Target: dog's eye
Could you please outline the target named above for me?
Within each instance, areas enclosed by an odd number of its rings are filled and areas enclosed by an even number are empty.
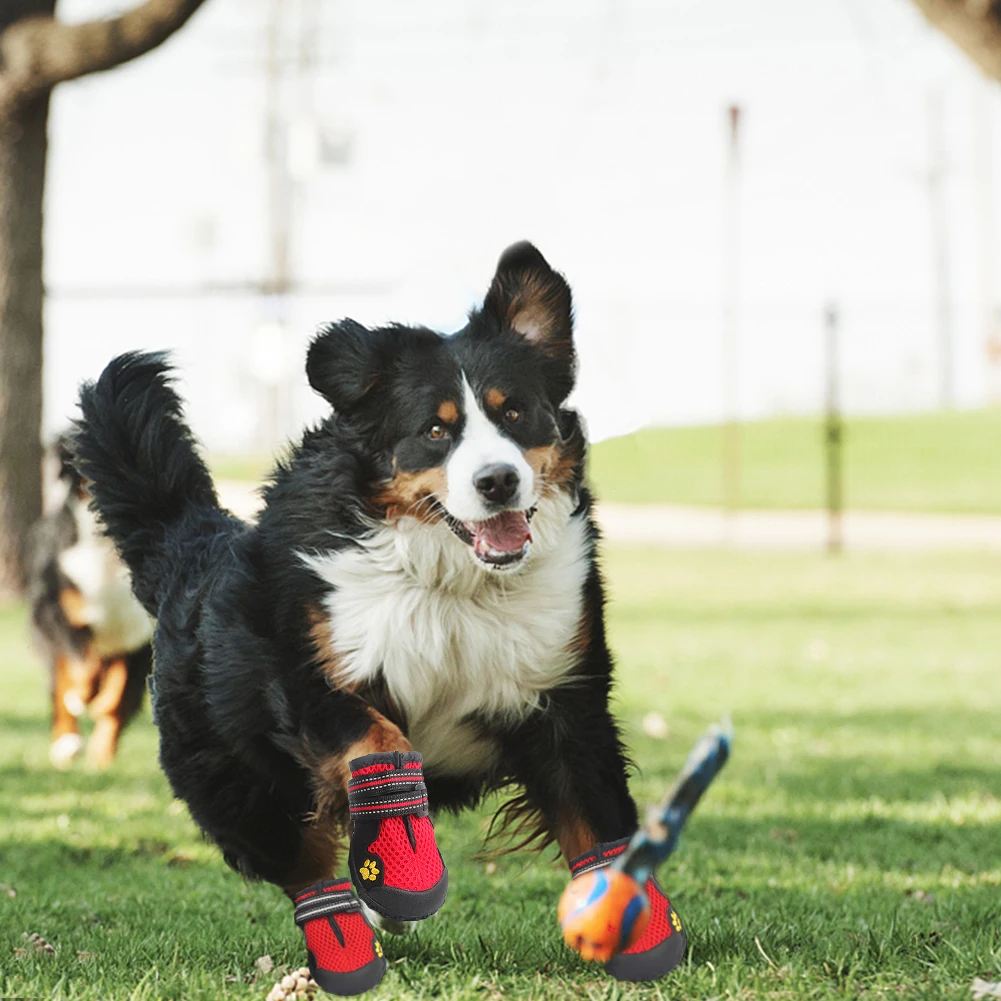
[[[522,414],[520,410],[512,407],[507,409],[504,416],[509,423],[516,423],[521,420]]]
[[[442,424],[437,423],[432,425],[426,432],[426,436],[430,439],[436,441],[444,440],[449,437],[449,430]]]

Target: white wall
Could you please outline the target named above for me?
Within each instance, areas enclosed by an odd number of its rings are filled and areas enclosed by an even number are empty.
[[[322,127],[352,138],[349,162],[320,168],[303,186],[295,238],[296,273],[305,281],[342,290],[290,302],[285,371],[274,390],[258,378],[275,368],[259,330],[275,310],[251,296],[110,300],[73,294],[95,286],[161,286],[259,278],[266,273],[268,254],[263,124],[266,5],[262,0],[212,0],[169,45],[131,66],[60,88],[53,109],[47,243],[48,315],[46,425],[54,430],[71,408],[76,384],[124,348],[174,346],[185,369],[193,422],[212,448],[240,450],[283,436],[320,411],[301,375],[302,349],[315,323],[348,314],[366,322],[397,318],[453,330],[484,290],[497,254],[512,240],[531,237],[576,288],[582,363],[580,402],[599,438],[648,422],[694,422],[719,418],[724,108],[735,99],[746,109],[741,229],[740,396],[744,415],[816,410],[821,398],[821,314],[832,296],[842,307],[847,404],[857,411],[933,407],[937,384],[931,227],[927,188],[929,94],[941,94],[946,127],[948,224],[959,403],[972,406],[985,400],[982,233],[1001,235],[999,208],[985,228],[974,152],[988,122],[997,136],[1001,101],[947,42],[924,25],[906,0],[722,0],[709,6],[693,0],[520,0],[506,4],[388,0],[321,2],[312,102]],[[78,18],[109,10],[106,0],[60,0],[64,16]],[[310,102],[293,91],[287,106],[299,116]]]

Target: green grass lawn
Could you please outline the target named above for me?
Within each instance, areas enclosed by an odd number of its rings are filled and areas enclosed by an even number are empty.
[[[564,949],[554,918],[565,875],[561,863],[518,854],[498,861],[495,871],[473,858],[487,813],[439,821],[440,843],[451,872],[449,899],[440,914],[407,939],[384,939],[391,969],[372,998],[555,1001],[564,999],[969,998],[972,978],[1001,979],[1001,557],[967,555],[853,555],[836,561],[810,555],[616,550],[606,560],[612,587],[611,636],[620,658],[619,711],[640,768],[633,789],[644,802],[659,795],[707,722],[730,709],[738,734],[732,761],[704,801],[661,876],[689,929],[691,948],[686,964],[663,982],[642,986],[620,985]],[[302,964],[305,950],[286,901],[275,888],[242,882],[200,838],[156,767],[154,731],[146,715],[125,736],[122,756],[109,773],[55,773],[48,768],[44,680],[24,640],[23,614],[17,608],[0,613],[0,878],[0,923],[0,996],[64,999],[263,999],[275,975],[253,982],[254,959],[268,953],[278,966]],[[643,736],[640,720],[654,708],[671,724],[666,740]],[[14,954],[31,931],[53,943],[55,956]]]
[[[1001,409],[881,418],[853,418],[846,424],[844,452],[845,504],[854,509],[1001,513]],[[722,429],[717,427],[651,429],[596,445],[592,450],[591,473],[600,498],[623,502],[719,505],[722,498]],[[748,423],[741,427],[740,506],[752,508],[818,508],[826,504],[824,439],[821,420],[800,418]]]

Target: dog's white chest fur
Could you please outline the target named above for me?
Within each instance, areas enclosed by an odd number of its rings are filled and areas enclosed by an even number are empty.
[[[407,716],[410,740],[429,766],[448,774],[474,773],[488,768],[497,752],[493,740],[483,737],[468,718],[472,713],[514,721],[539,704],[541,694],[559,684],[575,664],[571,645],[580,626],[584,585],[588,571],[586,525],[582,517],[569,518],[569,498],[542,503],[533,524],[533,550],[527,566],[513,574],[490,573],[474,565],[466,546],[443,524],[430,527],[406,519],[396,528],[379,529],[363,549],[304,558],[333,588],[326,602],[334,645],[346,684],[374,681],[381,672],[391,696]]]
[[[102,534],[94,514],[81,503],[74,512],[78,537],[76,543],[59,554],[59,563],[63,571],[80,591],[84,599],[83,620],[94,631],[93,652],[100,657],[131,652],[149,640],[153,632],[153,622],[132,593],[128,571],[116,554],[112,541]]]

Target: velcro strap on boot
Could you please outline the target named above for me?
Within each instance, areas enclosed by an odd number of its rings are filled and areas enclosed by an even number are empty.
[[[302,928],[307,922],[326,915],[360,910],[361,904],[352,889],[350,880],[325,886],[314,886],[297,897],[294,914],[294,922]]]
[[[631,841],[631,837],[626,837],[615,841],[598,844],[592,849],[570,860],[569,865],[571,875],[574,879],[588,871],[606,866],[625,850]]]
[[[416,752],[389,752],[366,755],[350,760],[351,775],[348,785],[350,815],[354,821],[367,817],[378,819],[408,815],[424,816],[428,814],[427,790],[424,781],[420,754]]]

